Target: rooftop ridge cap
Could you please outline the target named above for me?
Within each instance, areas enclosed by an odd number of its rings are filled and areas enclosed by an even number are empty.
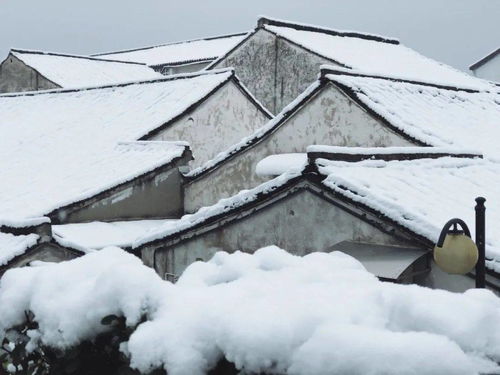
[[[320,66],[320,70],[319,79],[334,80],[325,76],[330,75],[346,75],[355,77],[359,77],[379,79],[395,82],[408,83],[418,85],[433,87],[443,89],[456,91],[477,92],[486,92],[487,90],[474,89],[465,87],[457,86],[452,86],[441,84],[415,80],[404,78],[380,74],[381,73],[367,73],[362,71],[345,69],[340,67],[335,67],[327,65]]]
[[[469,70],[473,70],[483,65],[491,59],[495,57],[496,55],[500,53],[500,47],[497,48],[486,55],[471,65],[469,66]]]
[[[307,156],[309,163],[313,163],[321,159],[332,161],[349,162],[359,162],[369,160],[396,161],[408,161],[426,159],[439,159],[449,157],[460,159],[484,159],[483,154],[467,150],[459,150],[453,151],[440,148],[428,147],[411,147],[414,151],[418,151],[415,149],[422,149],[421,152],[406,152],[400,148],[395,149],[394,152],[385,152],[388,150],[380,150],[380,152],[370,152],[364,153],[348,152],[349,147],[344,148],[347,152],[342,152],[342,149],[329,151],[327,150],[309,151],[310,145],[307,150]],[[375,151],[370,148],[366,149],[370,151]],[[423,151],[427,148],[430,151]]]
[[[171,42],[162,44],[148,46],[144,47],[140,47],[122,50],[116,51],[104,52],[88,55],[92,57],[110,55],[125,53],[145,50],[174,45],[191,43],[194,42],[208,40],[214,40],[246,35],[249,32],[239,32],[237,33],[227,34],[216,36],[204,37],[186,40],[180,41]]]
[[[131,61],[125,61],[117,60],[103,59],[91,56],[71,54],[65,53],[61,53],[46,51],[34,50],[14,48],[11,48],[10,52],[18,53],[23,54],[31,54],[53,56],[58,56],[63,57],[84,59],[94,61],[113,63],[130,64],[134,65],[138,65],[148,67],[148,65],[144,63],[135,62]]]
[[[345,31],[337,30],[325,27],[317,26],[277,19],[266,16],[259,16],[257,23],[257,27],[260,28],[264,27],[265,25],[287,27],[305,31],[319,32],[331,35],[338,36],[351,37],[365,39],[384,43],[400,45],[400,41],[394,38],[386,37],[374,34],[355,31]]]
[[[124,82],[113,84],[86,87],[74,88],[67,88],[33,91],[0,94],[0,99],[10,97],[16,97],[31,96],[55,94],[59,94],[75,92],[79,92],[120,87],[124,87],[133,85],[150,84],[158,82],[164,82],[193,78],[200,76],[221,74],[230,72],[232,74],[227,78],[230,79],[235,76],[235,72],[234,68],[230,67],[228,68],[216,69],[207,71],[203,70],[203,71],[176,74],[154,79]]]

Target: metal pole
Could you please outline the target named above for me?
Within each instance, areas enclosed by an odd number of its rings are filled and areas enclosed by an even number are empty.
[[[476,235],[476,243],[479,253],[478,261],[476,265],[476,288],[485,288],[485,207],[484,202],[485,204],[486,199],[482,197],[475,198],[476,204],[475,209],[476,215],[475,219]]]

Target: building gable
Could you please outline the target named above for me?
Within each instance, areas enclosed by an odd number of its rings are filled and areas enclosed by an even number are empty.
[[[266,180],[254,173],[257,163],[267,156],[274,154],[304,152],[310,144],[327,144],[341,146],[379,147],[390,146],[410,146],[416,144],[394,132],[364,110],[336,87],[327,83],[319,87],[311,87],[310,97],[307,93],[297,100],[297,105],[290,109],[291,113],[285,116],[285,111],[265,126],[266,130],[260,130],[225,152],[226,158],[212,164],[207,163],[207,169],[195,170],[188,176],[188,181],[185,187],[186,211],[193,212],[201,207],[215,203],[218,199],[230,196],[243,189],[256,186]],[[298,105],[303,100],[302,104]]]

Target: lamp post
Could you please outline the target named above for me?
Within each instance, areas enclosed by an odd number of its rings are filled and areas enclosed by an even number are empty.
[[[437,243],[434,249],[434,259],[437,265],[447,273],[456,274],[465,274],[471,271],[475,266],[476,272],[475,279],[475,284],[476,288],[485,288],[485,198],[479,196],[476,200],[475,213],[476,239],[475,244],[471,237],[470,231],[465,222],[459,218],[452,219],[445,224],[441,232]]]

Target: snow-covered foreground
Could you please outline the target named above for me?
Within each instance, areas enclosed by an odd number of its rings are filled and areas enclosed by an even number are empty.
[[[468,374],[500,372],[500,367],[494,363],[500,361],[500,299],[487,290],[471,290],[463,294],[380,282],[365,270],[358,261],[342,253],[316,253],[298,258],[276,247],[266,247],[251,255],[240,253],[217,253],[208,263],[198,262],[190,266],[175,285],[161,279],[138,259],[117,248],[107,248],[64,263],[9,270],[0,281],[0,339],[4,330],[23,321],[26,309],[33,312],[40,328],[30,334],[34,346],[39,342],[64,349],[107,329],[99,323],[103,317],[113,314],[126,316],[128,325],[134,326],[145,313],[148,321],[139,325],[121,349],[130,355],[132,366],[144,371],[163,365],[170,375],[203,374],[223,357],[250,372],[305,374]]]

